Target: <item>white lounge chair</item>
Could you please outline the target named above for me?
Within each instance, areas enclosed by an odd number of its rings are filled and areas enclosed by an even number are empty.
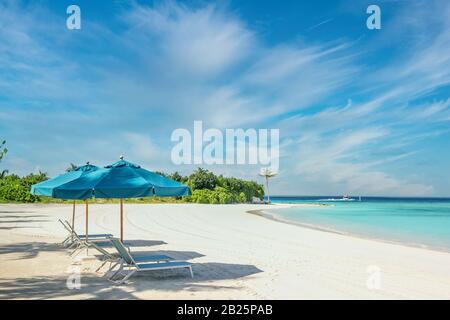
[[[108,279],[118,284],[122,284],[136,272],[170,269],[176,269],[185,268],[189,270],[191,277],[193,277],[192,264],[188,262],[182,261],[159,260],[157,261],[153,260],[153,263],[148,263],[151,261],[146,260],[145,255],[140,256],[134,255],[126,248],[118,238],[110,238],[111,242],[118,252],[120,259],[116,265],[118,264],[119,266],[118,270],[113,273]],[[114,279],[121,274],[123,277],[116,280]],[[153,257],[157,257],[154,254]],[[115,267],[114,265],[111,270]],[[151,255],[147,257],[153,256]]]
[[[97,272],[102,269],[105,264],[109,262],[110,266],[108,270],[105,275],[116,266],[121,258],[119,254],[114,254],[109,252],[94,242],[89,242],[88,244],[89,248],[93,248],[98,251],[101,255],[98,256],[103,263],[100,266],[96,271]],[[133,257],[134,260],[140,262],[165,262],[175,260],[167,255],[147,254],[134,254]]]
[[[70,248],[77,244],[76,238],[74,235],[75,231],[72,227],[68,221],[62,221],[60,218],[59,221],[63,226],[69,233],[69,234],[61,244]],[[108,238],[114,236],[111,234],[89,234],[87,239],[90,241],[108,241]],[[87,240],[86,239],[86,235],[78,235],[77,233],[77,238],[83,241]]]

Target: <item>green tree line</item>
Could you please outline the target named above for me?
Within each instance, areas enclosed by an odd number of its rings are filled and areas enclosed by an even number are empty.
[[[157,173],[186,184],[191,188],[193,196],[168,199],[149,198],[135,199],[135,202],[169,202],[173,201],[180,202],[206,203],[217,204],[243,203],[251,201],[253,197],[264,198],[264,193],[263,186],[256,182],[218,175],[206,169],[198,168],[187,176],[183,176],[176,172],[169,174],[158,172]],[[26,203],[39,202],[62,202],[60,200],[31,195],[30,191],[31,185],[48,179],[47,173],[41,172],[21,177],[14,174],[7,174],[3,173],[0,177],[0,202],[22,202]],[[75,167],[71,164],[69,171]]]
[[[232,177],[225,177],[222,175],[216,175],[212,172],[202,168],[198,168],[188,176],[183,176],[176,172],[169,175],[159,172],[158,173],[177,181],[179,181],[189,186],[192,191],[192,196],[184,198],[186,201],[198,203],[223,204],[252,202],[253,196],[263,200],[264,194],[263,186],[254,181],[245,180]]]

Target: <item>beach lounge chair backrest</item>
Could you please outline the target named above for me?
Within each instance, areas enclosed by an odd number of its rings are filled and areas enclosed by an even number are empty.
[[[73,231],[72,234],[75,239],[80,243],[84,243],[85,241],[84,239],[83,241],[75,231]]]
[[[69,221],[65,220],[65,222],[64,220],[65,224],[71,232],[74,232],[74,228],[73,230],[71,223],[70,225]]]
[[[126,248],[118,238],[112,238],[111,236],[110,240],[113,245],[117,250],[122,258],[127,264],[131,265],[135,264],[130,254]]]
[[[60,219],[59,220],[59,221],[70,234],[72,231],[70,225],[66,224],[67,222],[67,221],[65,222]]]
[[[110,253],[103,248],[99,246],[93,242],[92,243],[91,241],[90,246],[94,248],[99,252],[105,256],[109,257],[113,256]]]
[[[104,238],[105,241],[110,237],[114,236],[111,234],[89,234],[89,238],[92,240],[97,239],[95,240],[100,240],[100,238]],[[72,228],[71,224],[66,220],[65,219],[65,223],[60,220],[69,232],[74,233],[76,233],[74,228]],[[86,238],[86,235],[79,235],[77,234],[79,238]]]
[[[59,220],[62,224],[66,226],[66,228],[76,240],[80,243],[84,242],[80,237],[75,231],[75,230],[72,229],[68,221],[66,219],[65,224],[63,221]]]

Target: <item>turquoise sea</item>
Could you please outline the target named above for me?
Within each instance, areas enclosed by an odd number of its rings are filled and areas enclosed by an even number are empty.
[[[367,238],[371,238],[446,251],[450,251],[450,198],[393,198],[371,197],[353,198],[349,201],[342,201],[341,197],[323,196],[321,197],[271,197],[272,203],[304,203],[325,204],[325,206],[295,207],[268,210],[272,215],[297,224],[301,224],[331,231],[355,235]]]

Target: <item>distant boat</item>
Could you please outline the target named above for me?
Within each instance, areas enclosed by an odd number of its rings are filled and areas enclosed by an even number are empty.
[[[357,199],[353,198],[352,198],[348,195],[346,194],[342,196],[342,199],[341,197],[335,198],[320,199],[317,201],[354,201]]]
[[[342,201],[353,201],[356,199],[350,198],[348,194],[344,194],[341,200]]]

